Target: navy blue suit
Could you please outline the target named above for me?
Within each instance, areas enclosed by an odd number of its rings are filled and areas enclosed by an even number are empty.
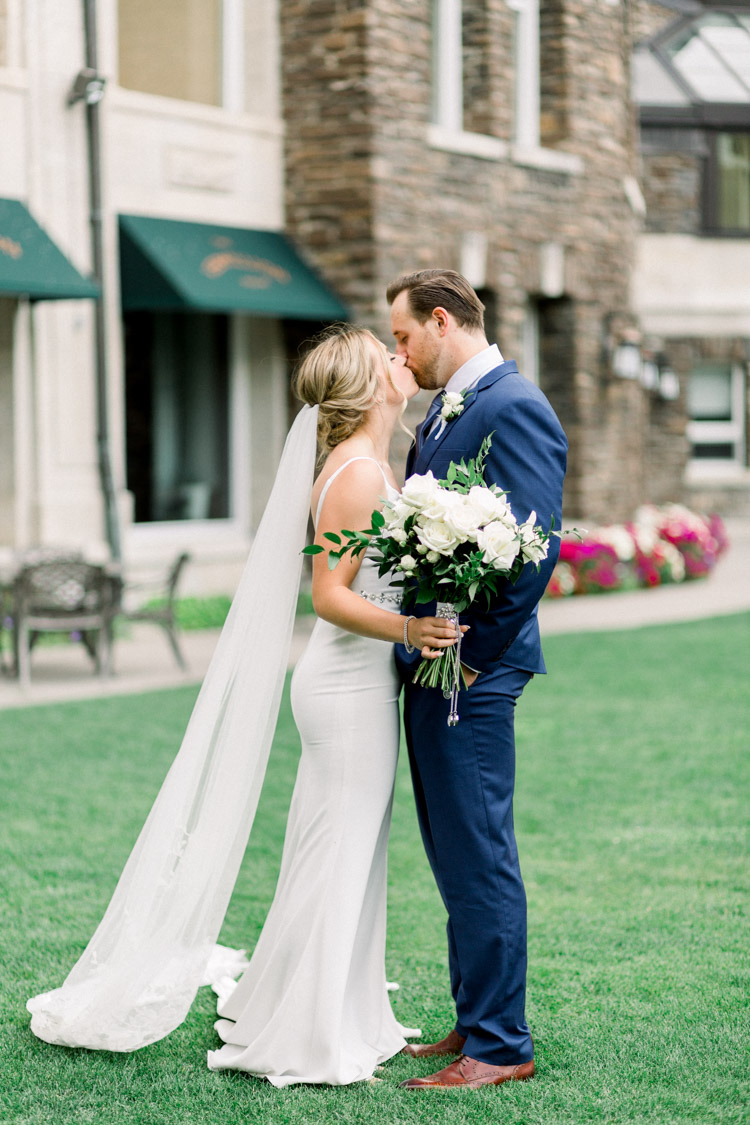
[[[515,768],[514,705],[532,674],[545,672],[537,620],[537,607],[560,550],[556,536],[539,571],[528,565],[515,585],[506,582],[488,611],[470,607],[460,615],[462,623],[472,626],[462,642],[462,660],[481,673],[473,685],[459,694],[459,725],[447,727],[449,704],[439,689],[415,688],[410,682],[420,656],[397,645],[396,661],[405,685],[405,723],[418,816],[424,845],[447,912],[451,986],[457,1010],[456,1030],[466,1039],[465,1055],[494,1065],[513,1065],[533,1058],[533,1046],[524,1013],[526,966],[526,902],[514,836],[512,806]],[[560,528],[567,441],[556,415],[540,390],[519,374],[515,362],[505,362],[479,380],[466,399],[462,415],[422,441],[421,426],[407,462],[407,476],[430,472],[444,479],[450,462],[476,456],[485,437],[493,433],[491,449],[485,465],[485,480],[504,489],[519,523],[535,510],[541,526]],[[420,616],[435,613],[433,604],[409,610]]]

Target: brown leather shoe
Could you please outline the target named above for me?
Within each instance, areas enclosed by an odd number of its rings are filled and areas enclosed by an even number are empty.
[[[429,1076],[412,1078],[400,1084],[401,1088],[412,1089],[460,1088],[479,1088],[486,1085],[498,1085],[508,1081],[523,1081],[533,1078],[535,1071],[534,1060],[513,1066],[498,1066],[485,1063],[462,1055],[458,1060],[443,1069]]]
[[[466,1042],[465,1038],[461,1037],[454,1028],[446,1037],[438,1042],[430,1044],[408,1044],[402,1049],[402,1053],[416,1058],[449,1055],[457,1055],[461,1053]]]

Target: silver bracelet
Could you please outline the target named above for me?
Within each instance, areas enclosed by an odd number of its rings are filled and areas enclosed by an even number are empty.
[[[414,615],[407,617],[407,618],[404,624],[404,646],[408,654],[414,653],[416,646],[409,643],[408,638],[408,625],[411,620],[416,620]]]

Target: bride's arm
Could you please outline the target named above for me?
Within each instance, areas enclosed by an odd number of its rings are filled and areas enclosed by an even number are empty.
[[[332,544],[323,537],[325,532],[340,533],[342,529],[359,529],[369,527],[372,510],[382,507],[384,487],[382,475],[375,464],[368,460],[356,460],[341,472],[328,489],[318,521],[315,542],[325,548],[325,552],[313,557],[312,597],[314,610],[318,616],[349,632],[395,643],[403,642],[407,615],[396,614],[372,604],[354,592],[351,586],[361,564],[362,557],[345,556],[332,571],[328,569],[328,549]],[[424,650],[423,655],[430,655],[427,649],[443,649],[455,643],[455,628],[444,619],[425,617],[408,621],[408,641]]]

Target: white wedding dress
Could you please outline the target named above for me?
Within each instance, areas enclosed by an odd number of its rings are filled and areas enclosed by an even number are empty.
[[[320,619],[293,675],[291,692],[294,717],[301,736],[302,749],[287,828],[276,895],[248,967],[236,986],[230,980],[220,989],[218,1033],[225,1045],[207,1056],[211,1069],[236,1069],[265,1077],[278,1088],[294,1083],[346,1084],[370,1078],[376,1066],[401,1050],[407,1035],[420,1034],[400,1026],[392,1013],[386,989],[385,962],[386,910],[386,857],[399,743],[398,682],[391,643],[350,634]],[[384,608],[399,613],[401,594],[378,576],[376,563],[365,553],[352,589]],[[320,497],[316,520],[332,480],[352,462],[348,460],[327,482]]]

